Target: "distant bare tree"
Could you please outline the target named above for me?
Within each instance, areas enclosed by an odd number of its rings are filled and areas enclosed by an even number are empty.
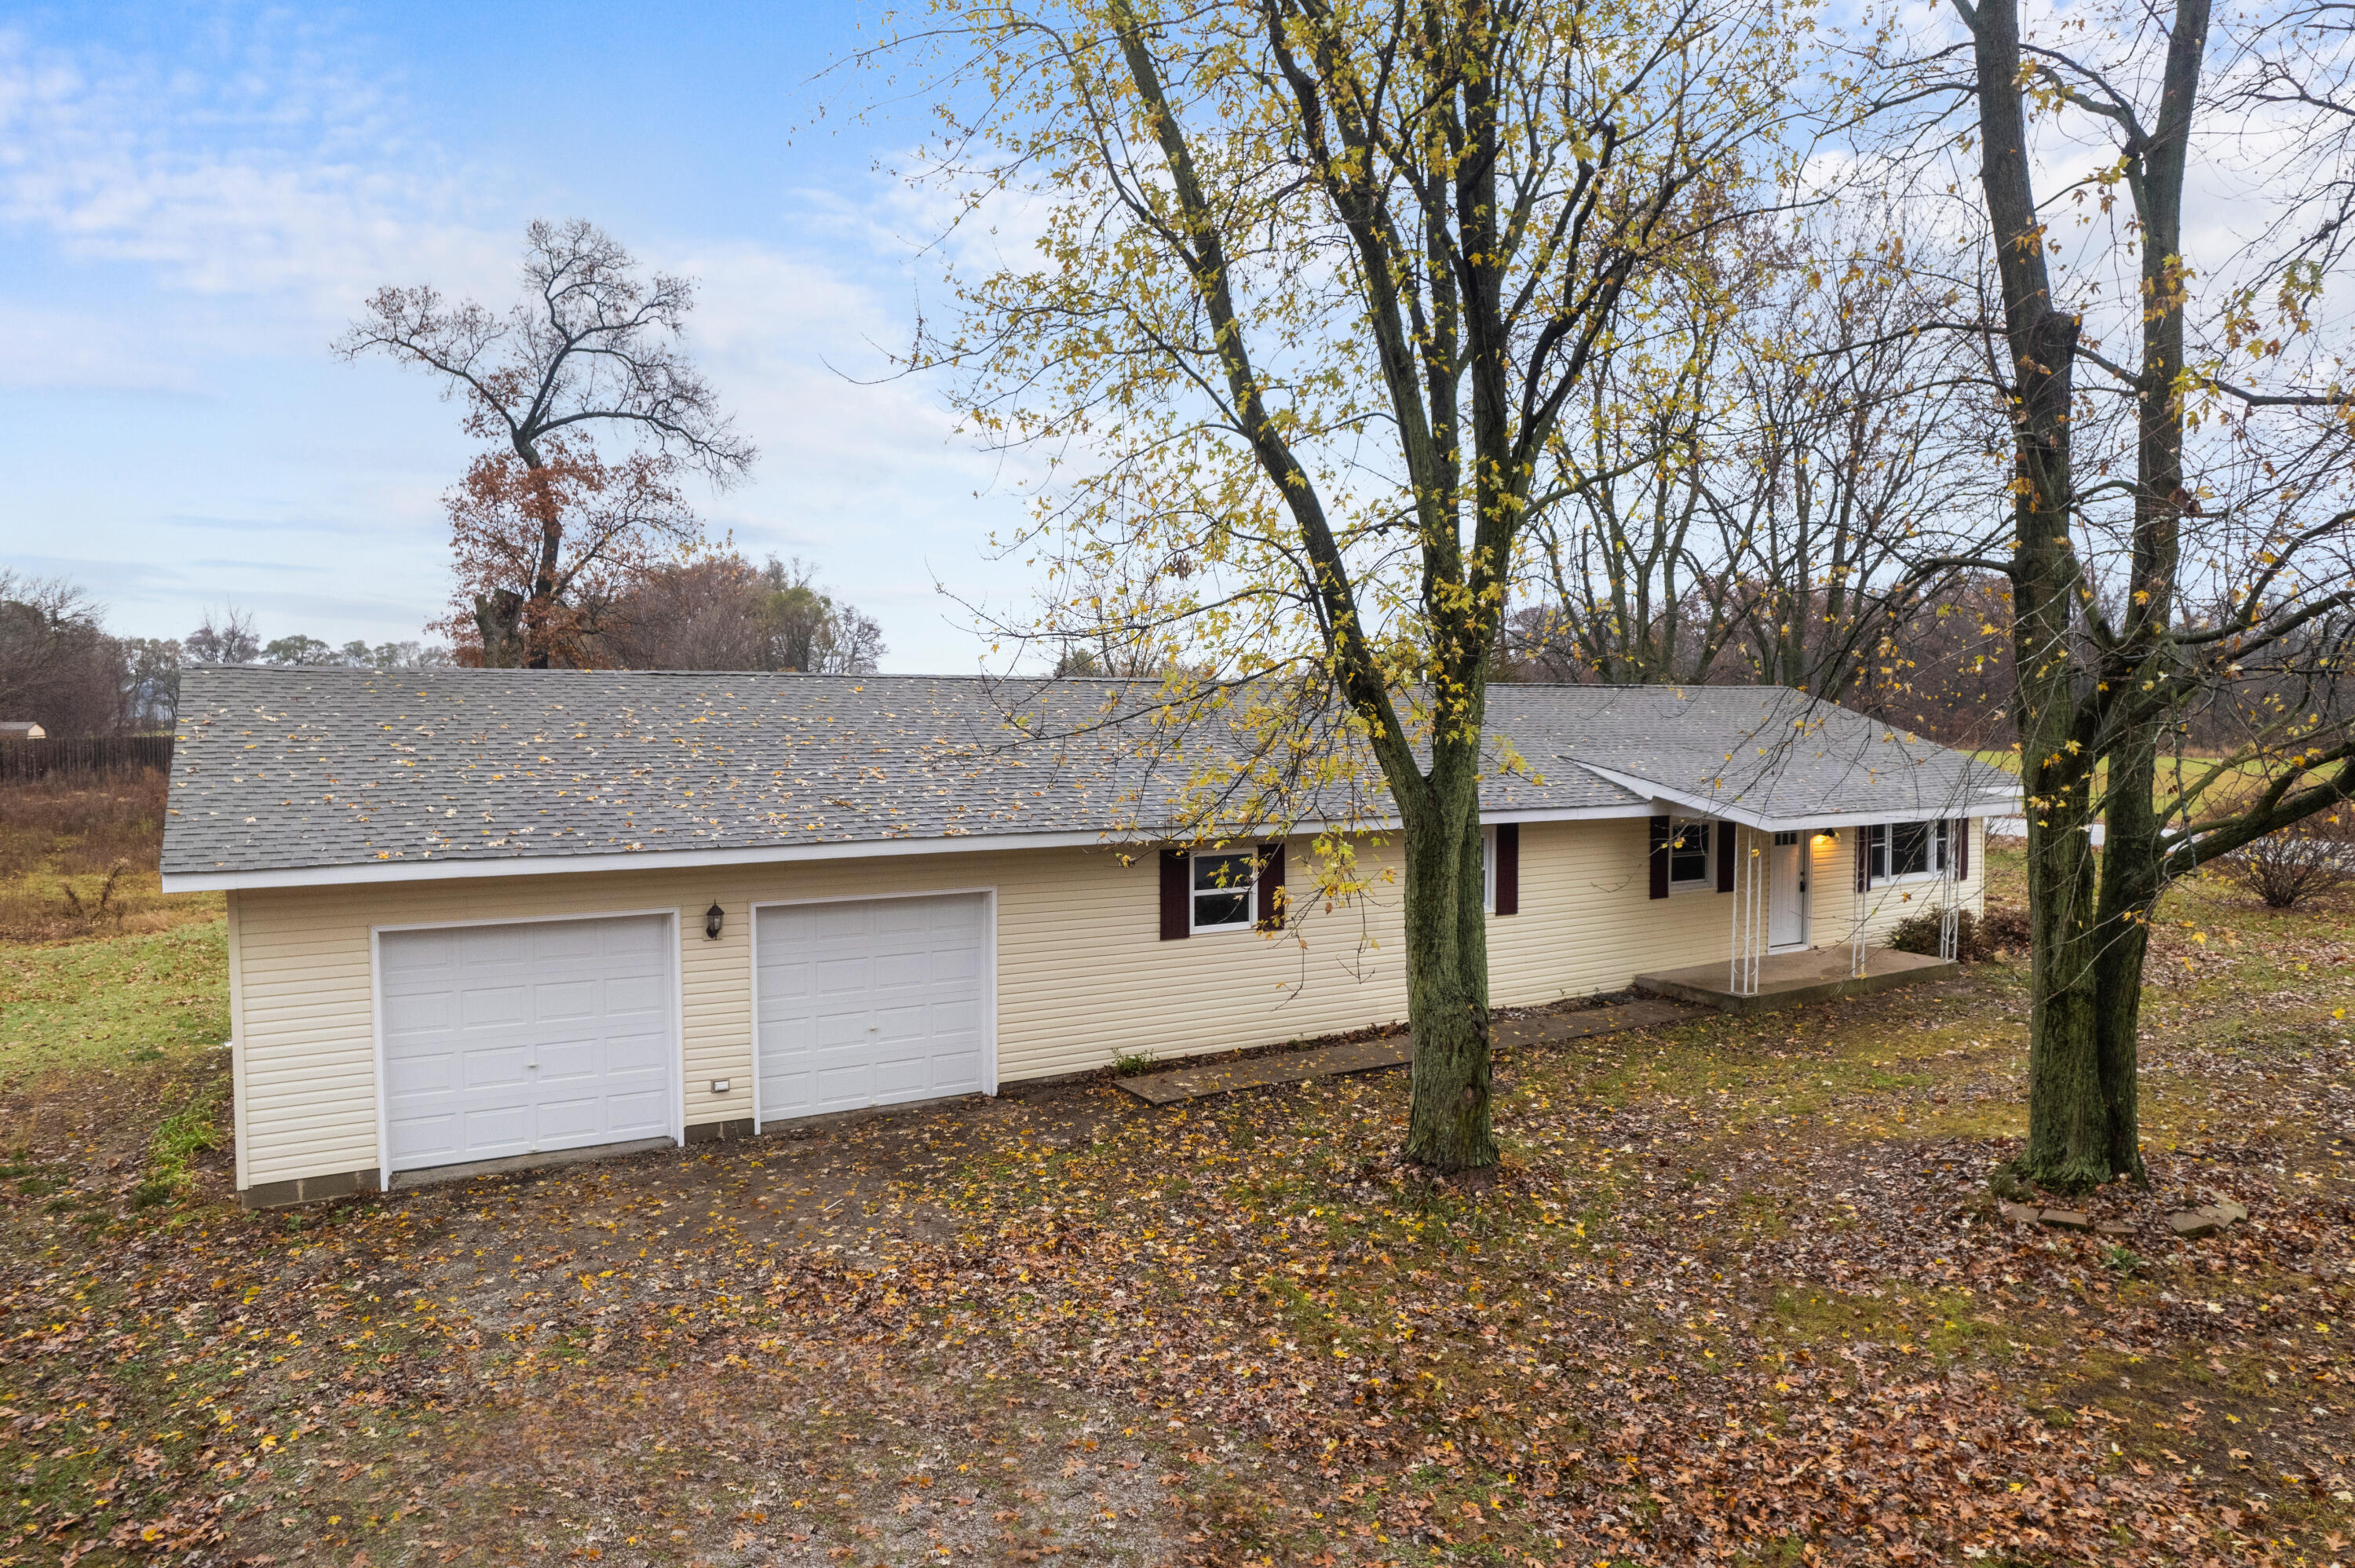
[[[202,621],[186,638],[182,645],[189,662],[197,663],[241,663],[252,662],[261,655],[261,646],[251,614],[231,604],[218,614],[208,609]]]
[[[0,567],[0,718],[37,723],[53,735],[106,734],[123,729],[130,717],[124,655],[121,643],[103,630],[103,608],[77,585],[62,577],[36,578]]]
[[[643,531],[668,545],[694,532],[668,484],[675,468],[695,468],[718,485],[741,478],[755,459],[680,344],[693,284],[663,273],[642,277],[632,255],[596,227],[580,219],[559,225],[536,221],[527,231],[524,271],[527,297],[501,314],[471,301],[453,306],[430,285],[380,289],[334,347],[346,359],[378,351],[441,378],[444,397],[464,396],[468,433],[497,440],[502,450],[476,462],[466,493],[477,501],[493,489],[498,514],[493,548],[469,548],[468,514],[453,503],[463,614],[473,622],[484,664],[547,667],[582,630],[566,612],[577,570],[568,555],[580,552],[588,513],[602,517],[602,545],[613,557],[649,561],[657,553]],[[622,440],[634,450],[611,458],[598,450],[600,439]],[[660,505],[614,505],[660,493]]]

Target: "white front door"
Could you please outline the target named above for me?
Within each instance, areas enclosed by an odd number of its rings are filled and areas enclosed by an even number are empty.
[[[1806,835],[1794,830],[1775,832],[1770,853],[1771,880],[1768,943],[1771,951],[1805,947],[1807,938]]]
[[[757,991],[757,1115],[762,1123],[852,1108],[981,1092],[991,1086],[987,900],[982,894],[783,905],[757,910],[754,939]]]
[[[675,1066],[671,926],[663,916],[644,916],[385,931],[378,938],[388,1165],[397,1171],[674,1135]]]

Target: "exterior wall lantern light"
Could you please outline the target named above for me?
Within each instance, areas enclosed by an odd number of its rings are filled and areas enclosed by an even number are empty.
[[[706,912],[704,928],[708,938],[716,939],[721,935],[724,914],[722,907],[716,900]]]

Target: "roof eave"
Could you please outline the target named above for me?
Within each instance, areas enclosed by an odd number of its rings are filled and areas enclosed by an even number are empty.
[[[511,858],[389,859],[357,863],[231,870],[165,872],[161,891],[181,893],[358,885],[504,877],[811,863],[994,851],[1009,852],[1082,847],[1141,848],[1163,842],[1156,836],[1107,830],[916,838],[692,851],[645,851],[622,853],[521,856]],[[1482,822],[1544,822],[1639,818],[1649,814],[1649,805],[1640,801],[1597,807],[1500,809],[1482,812]],[[1281,831],[1304,836],[1335,829],[1350,832],[1391,832],[1399,825],[1394,818],[1341,822],[1300,822]],[[1241,839],[1278,831],[1273,824],[1230,834]]]
[[[1880,823],[1895,820],[1890,808],[1778,816],[1694,791],[1583,762],[1575,764],[1608,781],[1664,804],[1765,831],[1816,831]],[[1934,810],[1935,815],[1976,817],[2017,810],[2020,796],[2016,790],[2004,795],[1977,795]]]

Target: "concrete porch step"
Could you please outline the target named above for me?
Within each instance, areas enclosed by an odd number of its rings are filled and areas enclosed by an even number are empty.
[[[1961,971],[1956,962],[1880,947],[1866,949],[1866,972],[1861,976],[1851,975],[1851,949],[1845,946],[1768,956],[1760,961],[1755,994],[1738,994],[1732,990],[1729,965],[1725,960],[1635,977],[1635,990],[1742,1016],[1754,1015],[1797,1005],[1879,992],[1903,986],[1953,978]]]

